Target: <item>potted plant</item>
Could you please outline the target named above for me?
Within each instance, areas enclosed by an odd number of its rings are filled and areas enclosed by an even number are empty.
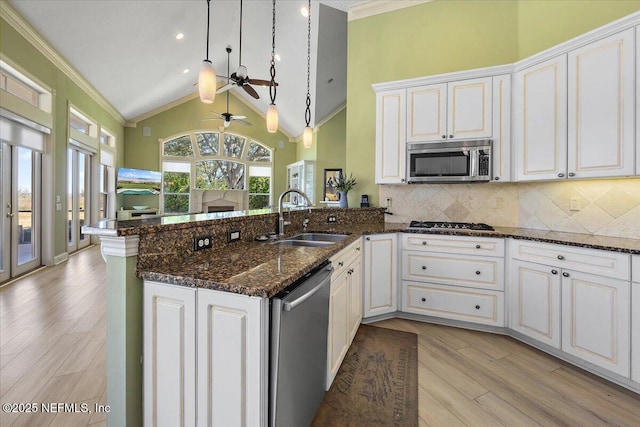
[[[339,208],[348,208],[347,194],[350,190],[354,188],[357,183],[356,178],[351,174],[347,179],[345,175],[341,173],[336,177],[335,182],[335,187],[339,194]]]

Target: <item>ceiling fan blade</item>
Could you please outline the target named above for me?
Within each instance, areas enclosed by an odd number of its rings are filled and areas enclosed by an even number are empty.
[[[251,126],[253,125],[249,122],[245,120],[239,119],[234,119],[234,121],[240,124],[247,125],[247,126]]]
[[[241,120],[246,118],[246,116],[242,115],[231,115],[232,119],[237,120]]]
[[[230,89],[236,84],[234,83],[230,83],[223,86],[216,91],[217,94],[222,93],[229,90]]]
[[[270,81],[269,80],[255,79],[249,79],[248,82],[249,83],[253,85],[263,86],[267,87],[270,85]],[[276,86],[278,86],[278,83],[275,83]]]
[[[201,121],[208,121],[223,120],[222,118],[209,118],[205,119],[201,119]]]
[[[222,114],[217,112],[211,111],[210,112],[211,114],[218,118],[222,118],[223,116]]]
[[[259,99],[259,95],[258,94],[253,87],[252,87],[248,85],[243,85],[242,88],[250,95],[256,99]]]

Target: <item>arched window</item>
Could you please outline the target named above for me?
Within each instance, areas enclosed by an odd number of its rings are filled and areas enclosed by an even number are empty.
[[[242,135],[212,131],[193,131],[161,141],[162,165],[164,180],[162,199],[165,213],[181,213],[190,212],[190,196],[191,188],[206,190],[249,190],[249,209],[261,209],[271,206],[272,160],[272,150],[259,142]]]

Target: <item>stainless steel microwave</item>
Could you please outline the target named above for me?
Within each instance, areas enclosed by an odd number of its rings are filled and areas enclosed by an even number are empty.
[[[460,141],[437,143],[407,143],[407,183],[426,183],[435,182],[446,183],[469,182],[487,182],[491,180],[492,174],[492,147],[491,140],[475,140],[471,141]]]

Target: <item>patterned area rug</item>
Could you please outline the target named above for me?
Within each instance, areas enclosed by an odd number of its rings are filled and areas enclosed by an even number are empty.
[[[361,325],[329,391],[327,391],[312,423],[312,427],[368,426],[418,426],[418,387],[417,334],[365,325]]]

